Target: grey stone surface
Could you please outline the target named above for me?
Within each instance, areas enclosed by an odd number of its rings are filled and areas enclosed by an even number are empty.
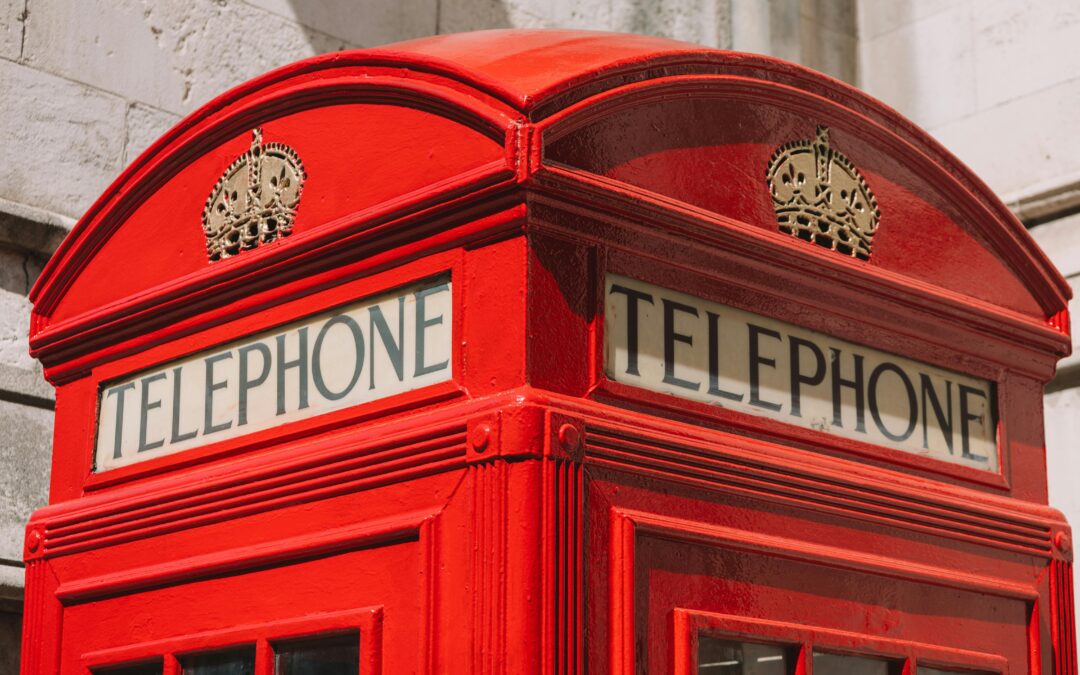
[[[34,363],[28,353],[28,342],[26,337],[29,327],[29,305],[25,298],[11,293],[0,291],[0,313],[5,319],[0,325],[0,364],[26,370],[33,368]],[[1,255],[0,264],[5,264]]]
[[[975,113],[929,131],[955,153],[1001,195],[1024,191],[1049,179],[1066,183],[1068,178],[1080,173],[1080,134],[1074,131],[1080,116],[1080,77]]]
[[[767,54],[804,65],[854,84],[857,74],[858,43],[855,34],[855,0],[730,0],[730,48]]]
[[[144,104],[132,103],[127,107],[125,141],[123,159],[124,167],[128,165],[156,140],[180,120],[180,116],[153,108]]]
[[[977,110],[971,10],[967,4],[959,4],[912,23],[903,25],[873,39],[863,39],[860,45],[860,85],[865,91],[892,105],[921,125],[931,129],[973,114]],[[869,3],[864,0],[860,5],[871,13],[881,6],[904,3]]]
[[[7,161],[0,162],[0,198],[39,207],[69,216],[80,215],[119,173],[123,139],[125,103],[122,99],[78,83],[0,59],[0,119],[4,120],[3,145]]]
[[[965,0],[860,0],[857,13],[859,34],[862,39],[868,40],[906,25],[928,18],[965,2]]]
[[[40,263],[23,253],[0,248],[0,317],[5,317],[5,321],[0,321],[0,365],[12,366],[27,370],[34,370],[36,363],[28,354],[28,341],[30,306],[26,296],[30,285],[40,272]]]
[[[1080,41],[1080,5],[1073,0],[906,0],[901,2],[858,1],[860,86],[927,129],[970,166],[1000,194],[1011,198],[1038,191],[1051,193],[1058,187],[1080,179],[1080,135],[1067,131],[1075,126],[1080,98],[1080,70],[1077,46]]]
[[[852,37],[857,37],[857,26],[856,5],[855,1],[822,0],[810,0],[802,2],[801,13],[810,18],[819,25],[827,28],[832,31]]]
[[[75,222],[74,218],[57,214],[47,210],[32,207],[0,198],[0,246],[22,251],[46,258],[54,252]]]
[[[976,86],[980,108],[988,108],[1080,77],[1080,3],[1070,0],[1045,0],[1038,2],[1027,0],[989,0],[972,6]]]
[[[651,34],[710,46],[730,48],[732,44],[731,0],[624,0],[617,2],[583,2],[572,0],[556,0],[549,2],[537,2],[530,0],[441,0],[439,12],[439,31],[445,33],[497,27],[550,28],[577,28]]]
[[[247,0],[248,3],[347,43],[359,46],[371,46],[434,34],[437,30],[438,8],[439,0],[367,0],[360,2],[349,0],[321,0],[317,2],[301,0]]]
[[[46,505],[49,483],[53,419],[52,410],[0,401],[0,465],[5,468],[0,474],[0,561],[21,561],[25,525],[32,511]]]
[[[25,576],[25,567],[21,561],[4,559],[0,558],[0,613],[11,609],[17,611],[21,605],[24,596]],[[4,675],[4,671],[0,670],[0,675]],[[4,636],[0,636],[1,644]]]
[[[0,398],[23,403],[37,407],[52,408],[55,404],[55,391],[51,384],[44,380],[39,363],[35,363],[33,369],[26,369],[9,365],[0,364]]]
[[[172,113],[186,112],[226,90],[263,72],[313,54],[343,49],[352,43],[302,26],[282,16],[237,0],[147,3],[140,0],[117,0],[95,4],[95,11],[73,12],[69,0],[35,0],[27,22],[23,58],[27,65],[77,80]]]
[[[623,32],[651,34],[716,47],[726,47],[731,44],[729,3],[718,0],[630,0],[614,4],[612,30]]]
[[[15,60],[19,58],[22,46],[24,13],[26,6],[26,0],[0,0],[0,58]]]

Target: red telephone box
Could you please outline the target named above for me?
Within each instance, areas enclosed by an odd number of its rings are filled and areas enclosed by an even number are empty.
[[[323,56],[280,69],[222,95],[172,129],[127,169],[77,225],[35,287],[32,347],[58,392],[51,502],[28,525],[23,675],[110,673],[700,673],[708,675],[1075,674],[1070,529],[1047,503],[1041,389],[1068,348],[1067,287],[1002,203],[958,161],[894,111],[841,83],[785,62],[642,37],[569,32],[493,31]]]

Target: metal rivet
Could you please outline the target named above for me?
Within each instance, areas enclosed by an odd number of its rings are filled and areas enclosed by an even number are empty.
[[[27,539],[27,547],[30,552],[36,552],[40,547],[42,543],[42,536],[40,531],[34,530],[29,533]]]
[[[483,452],[487,447],[490,441],[491,430],[491,426],[485,423],[475,426],[472,430],[470,436],[470,442],[476,452]]]
[[[580,432],[573,424],[566,423],[561,425],[558,431],[558,439],[564,450],[572,452],[578,449],[580,442]]]
[[[1061,552],[1066,554],[1070,552],[1071,548],[1071,541],[1069,536],[1064,532],[1059,532],[1055,535],[1054,542],[1055,547]]]

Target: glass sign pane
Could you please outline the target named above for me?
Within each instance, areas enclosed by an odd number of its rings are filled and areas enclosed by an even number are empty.
[[[813,656],[813,669],[814,675],[899,675],[900,669],[900,663],[882,659],[858,656],[837,654],[814,651]]]
[[[354,633],[331,637],[288,642],[275,645],[275,675],[359,675],[359,635]]]
[[[253,646],[248,648],[235,649],[184,656],[179,659],[183,675],[254,675],[255,665],[255,650]]]
[[[698,661],[698,675],[791,675],[794,671],[796,650],[783,646],[744,642],[701,636],[699,640]]]

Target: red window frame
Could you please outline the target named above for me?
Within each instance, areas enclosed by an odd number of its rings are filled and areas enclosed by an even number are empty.
[[[302,618],[273,621],[152,641],[82,654],[80,674],[93,675],[102,669],[131,666],[163,659],[163,675],[181,675],[180,657],[192,654],[255,645],[255,675],[274,675],[274,643],[351,632],[359,632],[359,675],[381,675],[382,607],[368,607],[361,609],[311,615]]]
[[[911,641],[874,636],[807,625],[676,608],[674,612],[673,672],[677,675],[698,675],[699,640],[701,635],[745,641],[774,644],[800,650],[794,675],[813,675],[813,651],[817,651],[903,662],[903,675],[917,675],[919,665],[973,675],[1009,675],[1008,661],[1002,656]]]

